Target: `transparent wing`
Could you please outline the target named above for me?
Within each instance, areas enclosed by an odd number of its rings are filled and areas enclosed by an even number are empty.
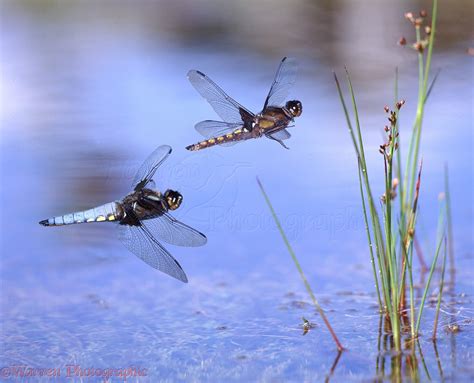
[[[277,71],[273,82],[264,104],[264,109],[268,106],[283,106],[283,104],[286,100],[289,94],[290,89],[293,85],[295,83],[298,66],[296,60],[293,58],[284,57],[279,66]]]
[[[177,220],[169,214],[166,213],[162,215],[152,219],[142,221],[142,224],[154,235],[164,241],[172,245],[194,247],[206,245],[207,239],[205,235],[187,225]]]
[[[243,126],[242,122],[238,123],[230,123],[226,122],[209,120],[205,120],[200,122],[195,125],[195,128],[200,134],[206,138],[211,138],[230,133],[239,128]]]
[[[181,266],[175,258],[155,239],[147,227],[143,226],[144,225],[139,226],[119,225],[119,237],[125,247],[141,259],[150,266],[163,272],[187,284],[188,280]]]
[[[225,122],[238,123],[254,117],[253,113],[249,111],[229,96],[215,83],[207,76],[201,72],[196,70],[190,70],[188,73],[188,79],[194,87],[201,95],[202,97],[206,99],[216,112]]]
[[[230,133],[239,128],[243,126],[242,122],[238,123],[229,123],[220,121],[206,120],[202,121],[195,125],[195,129],[202,135],[207,138],[211,138],[216,137]],[[220,146],[230,146],[235,145],[238,141],[232,141],[217,144]]]
[[[273,138],[279,140],[285,140],[290,138],[291,136],[291,135],[285,128],[274,133],[268,134]]]
[[[135,176],[131,187],[135,190],[139,190],[145,187],[152,179],[156,171],[159,167],[166,159],[172,151],[171,147],[167,145],[163,145],[158,147],[145,161],[141,166],[137,172]]]

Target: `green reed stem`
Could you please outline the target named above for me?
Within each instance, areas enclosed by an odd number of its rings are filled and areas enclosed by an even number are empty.
[[[419,91],[416,117],[411,140],[407,164],[407,169],[405,174],[405,178],[409,177],[409,187],[405,202],[407,206],[410,205],[411,198],[413,197],[413,191],[415,183],[416,173],[416,169],[418,161],[422,125],[424,113],[424,108],[427,97],[428,83],[428,77],[430,69],[434,42],[436,31],[437,9],[438,0],[433,0],[433,4],[431,30],[428,46],[428,50],[426,58],[426,63],[424,63],[423,52],[418,52],[419,66]],[[416,35],[417,43],[421,43],[420,31],[420,27],[416,27]],[[410,173],[407,171],[411,168]],[[407,182],[403,183],[408,186]]]
[[[410,320],[411,336],[414,340],[416,336],[415,327],[415,301],[414,292],[413,269],[413,243],[411,243],[409,249],[406,259],[409,272],[409,282],[410,304]]]
[[[418,202],[420,193],[421,181],[421,177],[423,165],[423,161],[421,161],[418,173],[413,204],[411,211],[407,212],[409,217],[408,226],[404,246],[406,246],[408,250],[407,262],[409,262],[410,282],[409,288],[410,290],[410,307],[411,333],[412,337],[414,340],[417,334],[415,330],[415,302],[414,293],[413,270],[413,241],[414,233],[416,225]]]
[[[447,221],[447,225],[448,231],[447,230],[448,242],[449,257],[450,269],[450,284],[454,283],[455,271],[454,249],[453,236],[452,220],[451,209],[451,202],[449,184],[449,171],[448,166],[449,165],[445,164],[445,173],[444,180],[446,208]]]
[[[411,204],[411,200],[415,183],[415,176],[419,153],[419,149],[421,134],[421,128],[423,116],[425,96],[423,92],[424,74],[424,61],[423,52],[418,53],[419,72],[418,77],[419,81],[418,90],[418,101],[415,121],[411,139],[409,149],[409,153],[407,163],[407,167],[406,176],[410,177],[409,183],[405,182],[405,183],[409,188],[407,195],[406,193],[407,199],[406,203],[407,207]],[[419,44],[421,40],[420,33],[420,27],[416,27],[416,40]],[[411,171],[409,174],[408,169],[411,165]]]
[[[432,339],[435,340],[437,336],[437,331],[439,314],[440,310],[444,285],[444,281],[446,264],[447,252],[446,238],[445,236],[444,247],[443,264],[442,268],[440,285],[439,290],[438,299],[436,308],[436,312],[435,316],[433,334]]]
[[[380,268],[381,277],[382,281],[387,279],[387,271],[386,262],[384,258],[384,250],[383,237],[381,233],[381,229],[380,220],[375,205],[370,185],[367,167],[365,160],[365,153],[358,115],[358,110],[351,79],[349,73],[346,68],[346,75],[348,82],[351,95],[351,98],[356,118],[357,139],[354,132],[348,110],[337,75],[334,73],[335,81],[339,96],[344,112],[349,131],[361,170],[362,177],[367,195],[367,200],[369,205],[369,209],[374,237],[375,245],[375,250]],[[378,278],[375,274],[374,278]]]
[[[439,212],[438,221],[438,241],[434,258],[431,265],[430,270],[425,288],[423,294],[419,309],[418,314],[416,325],[416,329],[415,333],[418,334],[422,315],[426,299],[429,289],[431,281],[437,262],[440,250],[443,242],[444,234],[444,227],[445,209],[442,207]]]
[[[396,141],[398,143],[397,158],[397,177],[399,181],[398,189],[400,192],[400,201],[404,201],[404,192],[402,180],[402,174],[401,170],[402,166],[401,157],[401,145],[400,140],[397,136]],[[394,93],[395,98],[394,99],[394,105],[399,101],[398,70],[398,66],[395,70]],[[400,203],[400,214],[403,219],[403,211],[404,212],[402,203]],[[397,117],[396,127],[397,133],[399,130],[399,122]],[[404,223],[404,219],[399,222]]]
[[[380,224],[377,212],[376,212],[369,181],[362,138],[360,130],[360,125],[357,117],[357,134],[361,143],[360,148],[356,138],[349,114],[339,81],[336,74],[334,72],[334,78],[343,110],[345,115],[348,128],[357,157],[360,170],[359,175],[362,175],[363,183],[367,193],[367,197],[373,232],[374,233],[375,251],[379,266],[379,270],[385,302],[389,302],[388,292],[388,288],[386,284],[387,278],[387,273],[384,261],[381,256],[381,249],[383,249],[383,241],[380,228]],[[357,105],[353,94],[353,90],[350,82],[349,82],[351,91],[354,110],[357,111]],[[369,241],[369,249],[371,253],[371,260],[373,257],[373,245],[372,241]],[[364,213],[367,218],[367,211],[365,203],[365,200],[363,200]],[[376,273],[374,273],[374,278],[377,287],[378,284],[378,278]],[[347,78],[350,80],[349,74],[346,69]],[[382,312],[384,308],[382,305],[379,308]],[[380,297],[378,302],[381,302]]]
[[[375,205],[371,190],[368,173],[366,162],[360,123],[358,109],[352,84],[351,78],[347,69],[345,67],[346,75],[347,79],[353,107],[356,126],[361,159],[363,176],[364,180],[370,208],[372,221],[374,228],[374,234],[376,239],[377,251],[382,253],[385,258],[381,226],[380,221]]]
[[[383,312],[383,307],[381,299],[379,284],[377,276],[375,261],[373,253],[373,246],[369,226],[366,207],[362,181],[360,162],[359,159],[358,164],[359,185],[363,209],[365,227],[368,240],[372,269],[374,276],[378,301],[379,305],[379,312]],[[381,276],[382,284],[384,282],[382,275]]]
[[[391,312],[392,318],[392,330],[395,343],[398,344],[400,339],[400,330],[398,310],[399,309],[398,290],[399,283],[398,278],[396,254],[394,250],[394,244],[392,236],[392,201],[391,197],[393,176],[392,175],[393,170],[392,166],[395,147],[396,131],[395,127],[391,124],[390,134],[392,138],[390,145],[388,154],[384,154],[385,174],[385,226],[386,253],[389,262],[390,278],[390,292],[391,296],[390,301],[392,308]]]
[[[299,262],[292,248],[284,231],[275,211],[267,194],[264,189],[262,184],[258,177],[256,178],[258,185],[271,212],[273,218],[275,222],[285,244],[294,262],[303,281],[307,291],[311,298],[315,307],[319,313],[328,329],[336,344],[338,350],[343,352],[344,348],[337,337],[324,312],[318,302],[307,280]]]

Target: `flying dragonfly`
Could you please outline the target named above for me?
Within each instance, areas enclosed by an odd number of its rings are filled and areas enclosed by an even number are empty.
[[[290,123],[294,122],[294,118],[300,116],[302,112],[302,102],[295,100],[285,101],[296,79],[297,65],[294,59],[285,57],[281,61],[261,112],[257,114],[252,113],[224,92],[215,82],[202,72],[195,70],[188,71],[189,81],[201,95],[206,99],[223,121],[204,120],[196,124],[195,129],[207,139],[194,144],[187,146],[186,150],[195,151],[218,145],[228,146],[246,140],[264,136],[280,143],[284,148],[289,148],[282,142],[291,137],[287,129]]]
[[[157,148],[143,163],[136,174],[132,184],[133,191],[120,200],[108,203],[91,209],[53,217],[39,222],[43,226],[58,226],[83,223],[98,222],[113,222],[118,223],[119,238],[129,250],[149,265],[187,284],[188,279],[180,264],[163,246],[159,240],[178,246],[202,246],[208,241],[205,235],[172,217],[169,212],[178,209],[182,203],[183,197],[179,192],[169,189],[162,193],[155,189],[153,178],[157,170],[173,150],[170,146],[164,145]]]

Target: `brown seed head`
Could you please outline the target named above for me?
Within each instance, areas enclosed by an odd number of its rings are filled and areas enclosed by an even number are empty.
[[[420,27],[423,23],[423,19],[421,18],[417,18],[414,20],[414,24],[416,27]]]
[[[424,17],[423,18],[427,16],[427,11],[423,9],[424,10],[421,10],[419,14],[420,14],[420,17]]]
[[[384,128],[385,132],[388,132],[389,131],[389,127],[386,125]]]
[[[386,106],[384,106],[384,111],[387,113],[389,113],[389,108],[386,104]]]
[[[401,37],[398,42],[399,45],[404,46],[405,46],[407,42],[405,37]]]
[[[421,42],[417,42],[412,45],[413,48],[419,52],[422,53],[424,50],[423,44]]]
[[[405,104],[405,100],[400,100],[396,105],[398,110],[400,110],[403,105]]]

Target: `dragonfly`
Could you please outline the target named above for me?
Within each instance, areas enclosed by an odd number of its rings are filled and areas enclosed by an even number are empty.
[[[173,245],[194,247],[206,245],[207,239],[205,235],[174,218],[169,212],[179,209],[184,197],[177,191],[168,189],[163,193],[156,189],[153,177],[160,166],[168,157],[172,151],[171,146],[161,145],[144,161],[135,176],[132,185],[132,191],[121,200],[114,201],[91,209],[53,217],[39,222],[42,226],[57,226],[96,222],[113,222],[117,224],[120,239],[125,246],[129,250],[150,266],[167,274],[185,283],[189,281],[179,262],[165,249],[160,240]]]
[[[289,149],[283,141],[289,139],[291,135],[287,129],[294,122],[294,118],[300,116],[302,112],[302,103],[297,100],[285,101],[296,79],[297,67],[296,59],[285,57],[280,63],[261,112],[257,114],[252,113],[224,92],[216,83],[203,73],[197,70],[188,71],[188,79],[194,87],[208,102],[223,121],[207,120],[197,123],[194,128],[207,139],[186,147],[187,150],[195,151],[211,147],[216,145],[229,146],[239,142],[264,136],[281,144],[284,148]]]

